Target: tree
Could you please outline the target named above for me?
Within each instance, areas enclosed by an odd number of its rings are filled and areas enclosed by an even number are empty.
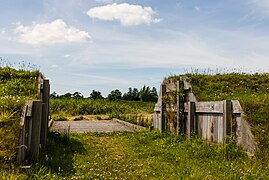
[[[56,92],[52,92],[54,93],[50,94],[50,98],[54,99],[52,98],[58,98],[59,96]]]
[[[67,93],[65,94],[60,96],[60,98],[71,98],[72,96],[72,94],[71,93]]]
[[[80,92],[76,92],[71,96],[74,98],[78,99],[83,98],[83,96]]]
[[[138,101],[139,99],[139,92],[137,88],[132,88],[134,89],[130,88],[129,87],[129,91],[126,93],[124,93],[123,98],[125,100],[134,101]]]
[[[122,99],[122,92],[121,94],[120,90],[116,89],[116,90],[111,91],[109,95],[108,93],[108,99],[111,100],[118,100]]]
[[[153,87],[151,91],[150,87],[143,86],[143,87],[140,91],[140,100],[144,102],[157,102],[158,98],[157,91],[155,87]]]
[[[100,91],[92,90],[92,93],[90,94],[90,98],[95,99],[93,100],[99,99],[103,99],[103,96],[102,96]]]

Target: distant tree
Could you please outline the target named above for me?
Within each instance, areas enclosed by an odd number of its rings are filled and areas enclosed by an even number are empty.
[[[137,88],[132,88],[134,89],[130,88],[129,88],[128,92],[123,95],[122,99],[132,101],[138,101],[139,99],[139,92]]]
[[[103,99],[103,96],[102,96],[100,91],[92,90],[92,93],[90,94],[90,98],[95,99]]]
[[[108,99],[111,100],[118,100],[122,99],[122,92],[121,94],[120,90],[116,89],[116,90],[111,91],[109,95],[108,93]]]
[[[76,92],[71,96],[74,98],[79,99],[83,98],[83,96],[80,92]]]
[[[63,98],[71,98],[72,96],[72,94],[71,93],[67,93],[58,97]]]
[[[50,98],[58,98],[60,96],[55,92],[54,92],[50,94]]]
[[[142,90],[141,88],[139,95],[140,93],[140,100],[144,102],[157,102],[158,98],[157,91],[155,87],[153,87],[151,91],[150,87],[143,86]]]

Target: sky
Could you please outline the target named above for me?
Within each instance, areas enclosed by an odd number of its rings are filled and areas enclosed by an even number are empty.
[[[80,92],[85,96],[89,96],[93,89],[100,91],[105,96],[112,90],[118,89],[126,93],[129,87],[140,88],[144,85],[158,88],[164,78],[170,75],[194,72],[198,68],[202,73],[207,71],[214,72],[239,71],[250,72],[269,72],[269,0],[165,0],[47,0],[0,0],[0,57],[12,63],[19,63],[24,62],[36,65],[50,82],[51,86],[51,91],[59,94]]]

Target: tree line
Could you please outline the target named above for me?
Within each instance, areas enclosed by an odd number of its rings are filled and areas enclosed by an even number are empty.
[[[118,89],[112,90],[108,95],[106,99],[113,101],[120,100],[134,101],[153,102],[157,102],[158,98],[157,89],[154,87],[150,88],[149,86],[144,86],[139,90],[136,88],[132,88],[130,87],[127,92],[123,93]],[[50,98],[71,98],[80,99],[84,98],[82,94],[83,93],[77,92],[73,93],[68,93],[61,95],[59,95],[55,92],[53,92],[50,96]],[[94,99],[105,99],[99,90],[93,90],[92,91],[90,94],[89,98]]]

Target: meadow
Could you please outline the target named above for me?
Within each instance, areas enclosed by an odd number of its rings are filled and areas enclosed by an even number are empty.
[[[95,115],[96,119],[108,119],[117,118],[140,125],[146,126],[150,126],[152,122],[154,106],[156,104],[152,102],[131,101],[121,100],[113,101],[106,99],[96,99],[96,100],[89,98],[82,98],[78,99],[74,98],[58,98],[56,99],[50,99],[50,112],[52,120],[67,120],[71,118],[69,117],[75,116],[82,117],[79,119],[83,120],[83,115]]]
[[[165,133],[162,134],[156,131],[141,131],[136,133],[123,132],[105,133],[86,133],[82,134],[54,133],[50,134],[47,148],[41,155],[39,160],[29,168],[27,167],[23,169],[0,173],[0,177],[6,177],[16,179],[202,179],[268,179],[269,175],[269,165],[264,163],[262,160],[255,157],[249,158],[240,148],[236,147],[234,141],[231,141],[225,145],[210,144],[198,138],[193,137],[190,141],[183,136],[172,136]]]

